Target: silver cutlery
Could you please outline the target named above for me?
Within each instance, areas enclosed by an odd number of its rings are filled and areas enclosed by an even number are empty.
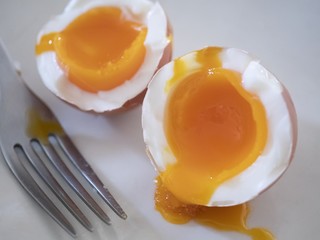
[[[12,172],[22,186],[45,211],[70,234],[75,237],[77,233],[68,220],[49,198],[39,183],[40,178],[44,181],[57,197],[77,220],[89,231],[93,230],[92,224],[68,195],[56,179],[56,173],[60,174],[63,178],[90,209],[105,223],[110,224],[110,220],[107,215],[95,201],[70,170],[70,166],[74,166],[96,191],[100,196],[117,215],[123,219],[127,218],[126,214],[86,161],[67,135],[50,109],[27,88],[16,71],[3,45],[0,40],[0,109],[1,113],[0,120],[0,149],[4,159]],[[69,160],[72,164],[65,164],[65,160]],[[40,177],[34,177],[36,172]]]

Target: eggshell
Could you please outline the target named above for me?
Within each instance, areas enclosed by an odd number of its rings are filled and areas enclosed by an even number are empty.
[[[37,43],[39,44],[40,40],[44,35],[61,31],[78,16],[93,8],[104,6],[114,6],[122,9],[129,19],[133,18],[142,24],[145,24],[148,28],[145,44],[147,51],[144,61],[134,76],[122,84],[112,89],[99,91],[96,93],[87,92],[69,81],[57,61],[54,51],[46,51],[37,55],[37,64],[40,75],[44,83],[53,93],[66,102],[79,108],[84,111],[105,112],[117,112],[127,110],[141,103],[148,83],[154,74],[162,65],[171,60],[172,54],[172,30],[168,19],[159,3],[155,3],[148,0],[134,0],[130,1],[122,0],[72,0],[66,7],[62,14],[54,17],[42,28],[38,36]]]
[[[288,91],[273,74],[261,65],[260,61],[253,57],[243,50],[232,48],[223,48],[219,56],[223,68],[239,72],[242,77],[242,85],[245,90],[259,97],[266,111],[267,122],[268,126],[268,137],[266,146],[255,162],[243,171],[219,185],[206,205],[209,206],[230,206],[240,204],[248,201],[254,198],[263,192],[276,182],[283,174],[290,164],[293,158],[296,146],[297,138],[297,119],[294,106]],[[163,125],[164,119],[164,111],[168,94],[170,94],[165,89],[166,84],[173,76],[175,59],[162,67],[154,76],[150,83],[143,103],[142,112],[142,120],[143,134],[148,156],[158,172],[161,173],[165,171],[168,164],[173,164],[177,161],[174,155],[171,151],[165,136]],[[199,63],[196,62],[195,51],[179,58],[183,60],[191,72],[199,68]],[[185,77],[189,74],[187,70]]]

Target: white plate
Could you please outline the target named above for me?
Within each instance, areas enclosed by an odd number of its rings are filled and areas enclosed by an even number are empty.
[[[192,1],[181,1],[163,0],[162,3],[168,14],[174,29],[174,57],[208,45],[230,46],[244,49],[257,56],[288,88],[296,105],[299,121],[299,140],[295,158],[289,169],[277,184],[251,203],[252,210],[248,223],[250,227],[261,226],[270,230],[280,240],[305,239],[314,239],[318,237],[320,209],[320,191],[318,185],[320,181],[320,111],[319,82],[320,28],[320,2],[316,0],[306,2],[302,0],[282,2],[276,1],[214,1],[210,0]],[[230,232],[221,232],[192,223],[184,225],[174,225],[166,222],[154,208],[153,204],[154,182],[155,172],[145,154],[140,122],[140,107],[126,113],[110,116],[85,113],[73,108],[62,102],[47,92],[39,92],[37,87],[41,83],[35,66],[34,51],[35,38],[40,27],[52,16],[62,11],[67,1],[6,0],[1,2],[0,11],[0,36],[7,46],[13,58],[20,62],[24,79],[28,84],[53,110],[84,155],[129,215],[128,221],[121,221],[106,207],[113,222],[112,226],[105,226],[89,212],[89,217],[95,228],[94,233],[88,233],[68,214],[68,218],[74,223],[80,239],[184,239],[220,240],[229,239],[249,239],[245,236]],[[30,199],[10,173],[5,163],[0,160],[0,239],[9,240],[23,239],[27,240],[72,239]]]

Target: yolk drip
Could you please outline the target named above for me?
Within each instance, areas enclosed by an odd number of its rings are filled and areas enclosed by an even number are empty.
[[[147,28],[142,25],[135,22],[126,20],[122,14],[121,9],[114,7],[98,7],[90,10],[79,16],[62,31],[45,35],[41,38],[39,43],[36,47],[36,54],[40,54],[47,51],[55,51],[58,63],[63,70],[70,81],[82,89],[90,92],[94,92],[113,89],[133,77],[143,62],[146,52],[144,44],[147,32]]]
[[[54,120],[49,119],[45,119],[40,113],[33,109],[28,110],[28,118],[27,135],[32,138],[36,138],[40,140],[41,142],[46,143],[48,142],[48,135],[51,133],[63,133],[63,130],[59,124]]]
[[[224,181],[236,175],[248,167],[256,160],[263,150],[267,139],[267,125],[264,107],[257,97],[242,88],[240,74],[233,71],[221,68],[221,64],[218,58],[219,48],[208,48],[197,53],[197,60],[203,68],[182,78],[181,70],[174,68],[177,73],[169,82],[171,85],[165,111],[165,123],[164,127],[167,140],[170,148],[177,160],[174,164],[167,166],[165,171],[161,173],[161,178],[170,191],[183,202],[204,205],[208,203],[215,189]],[[180,76],[176,81],[175,76]]]
[[[177,224],[184,224],[191,220],[194,220],[199,223],[219,230],[228,231],[236,231],[248,235],[254,240],[273,240],[274,238],[270,232],[262,228],[253,228],[249,229],[246,225],[246,221],[249,213],[249,209],[248,204],[243,204],[230,207],[209,207],[187,204],[180,201],[164,186],[160,178],[158,176],[157,182],[157,186],[155,194],[155,207],[167,221]]]

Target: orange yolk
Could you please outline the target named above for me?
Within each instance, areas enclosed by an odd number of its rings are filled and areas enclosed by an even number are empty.
[[[36,54],[40,54],[47,51],[55,51],[58,63],[63,70],[69,81],[86,91],[94,92],[112,89],[131,79],[143,63],[146,52],[144,44],[147,32],[147,27],[132,21],[126,20],[122,13],[121,9],[114,7],[99,7],[90,10],[79,16],[62,31],[45,35],[41,38],[39,43],[36,47]]]
[[[248,203],[230,207],[209,207],[187,204],[180,201],[171,193],[168,190],[163,184],[159,177],[157,181],[157,186],[155,194],[155,206],[165,219],[172,223],[178,224],[182,224],[186,223],[192,219],[199,223],[219,230],[228,231],[236,231],[248,235],[254,240],[273,240],[274,238],[270,232],[262,228],[253,228],[249,229],[246,225],[246,221],[249,213]]]
[[[241,84],[241,75],[236,72],[222,68],[218,55],[221,48],[208,48],[197,53],[197,61],[202,65],[201,69],[186,76],[186,66],[180,58],[176,63],[174,77],[168,82],[167,89],[169,89],[165,112],[165,122],[164,128],[169,147],[176,159],[176,163],[167,166],[165,171],[161,173],[162,180],[167,188],[182,202],[204,205],[208,204],[216,188],[223,182],[238,174],[251,165],[259,156],[265,147],[267,136],[267,123],[264,107],[258,98],[244,89]]]
[[[40,141],[44,143],[48,143],[48,136],[52,133],[59,133],[63,134],[63,130],[59,124],[56,121],[46,117],[47,116],[40,115],[42,114],[35,110],[37,109],[30,108],[27,113],[28,123],[26,131],[27,135],[31,138],[36,138],[40,140]]]

